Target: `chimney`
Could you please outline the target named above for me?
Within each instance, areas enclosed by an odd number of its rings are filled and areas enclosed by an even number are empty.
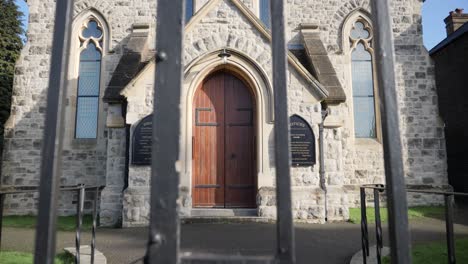
[[[464,9],[458,8],[454,11],[451,11],[449,15],[444,21],[446,25],[447,36],[453,33],[464,24],[468,22],[468,14],[464,13]]]

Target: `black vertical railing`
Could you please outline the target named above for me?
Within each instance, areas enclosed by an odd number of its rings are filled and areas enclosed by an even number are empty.
[[[380,214],[380,205],[381,195],[386,189],[384,185],[377,184],[379,185],[365,185],[360,187],[361,193],[361,235],[363,258],[363,264],[366,264],[369,256],[369,235],[367,231],[367,224],[366,195],[365,193],[366,189],[373,190],[376,236],[376,255],[378,263],[382,263],[382,256],[381,251],[383,247],[383,243],[382,222]],[[444,196],[445,221],[446,227],[446,235],[448,264],[455,264],[456,262],[454,231],[454,211],[453,209],[455,196],[468,197],[468,193],[449,192],[404,188],[405,193],[414,193]]]
[[[275,124],[274,128],[275,152],[277,210],[277,255],[279,263],[295,263],[295,256],[294,235],[292,215],[291,188],[290,166],[291,166],[289,126],[288,104],[287,100],[288,96],[287,87],[287,58],[286,51],[285,30],[284,1],[271,1],[271,16],[272,37],[273,79],[275,114]]]
[[[3,219],[4,203],[6,194],[4,194],[0,192],[0,249],[1,251],[2,239],[2,235]]]
[[[180,113],[180,100],[182,80],[182,44],[184,23],[183,19],[184,1],[159,0],[157,6],[160,7],[157,12],[157,64],[155,76],[154,109],[153,132],[151,198],[150,232],[145,263],[179,263],[179,219],[177,207],[179,176],[176,165],[179,157]],[[294,235],[293,228],[291,202],[290,160],[289,143],[289,123],[287,101],[287,62],[285,32],[284,7],[283,1],[272,1],[271,8],[272,17],[275,17],[272,24],[273,85],[275,92],[275,153],[277,189],[277,248],[276,259],[281,263],[295,263]],[[203,262],[219,260],[223,263],[238,263],[240,259],[258,261],[258,257],[218,256],[207,254],[185,256],[184,260],[189,261],[194,260]],[[270,263],[274,261],[269,258],[264,258],[261,263]]]
[[[157,61],[154,100],[153,131],[153,143],[150,229],[146,259],[146,263],[179,263],[179,222],[177,206],[179,177],[178,171],[180,119],[180,94],[182,82],[182,56],[184,20],[184,1],[158,0],[157,25]],[[57,0],[50,75],[47,96],[47,104],[41,167],[38,225],[36,236],[35,264],[52,264],[55,251],[55,232],[62,144],[64,131],[63,124],[66,84],[71,26],[73,15],[73,0]],[[394,55],[389,0],[372,0],[372,9],[376,33],[376,52],[377,72],[380,95],[385,166],[389,212],[389,220],[392,263],[406,264],[411,263],[406,198],[404,187],[404,180],[394,67]],[[281,263],[295,263],[294,236],[292,221],[288,118],[287,98],[287,66],[285,36],[284,1],[272,1],[271,8],[273,43],[273,85],[275,93],[275,155],[277,188],[278,236],[277,257]],[[363,239],[363,248],[368,246]]]
[[[84,201],[86,189],[87,190],[95,191],[92,219],[93,225],[92,233],[91,250],[91,264],[94,264],[94,255],[96,243],[96,226],[98,214],[97,213],[97,205],[99,201],[99,190],[103,188],[103,186],[87,187],[84,185],[80,185],[76,186],[64,186],[59,188],[59,192],[77,192],[77,209],[75,223],[76,223],[75,236],[75,250],[76,252],[75,263],[80,263],[80,258],[81,236],[84,212]],[[3,215],[4,202],[7,195],[22,194],[31,193],[35,193],[39,192],[39,188],[30,186],[28,189],[12,188],[7,188],[4,190],[0,190],[0,242],[2,241]],[[1,242],[0,244],[0,251],[1,249]],[[39,224],[37,227],[40,228]]]
[[[182,83],[182,60],[184,21],[184,11],[185,1],[163,0],[157,0],[157,19],[156,40],[157,66],[155,72],[153,116],[151,183],[151,199],[150,230],[145,263],[178,263],[180,232],[177,200],[179,195],[179,175],[177,164],[179,157],[180,111],[180,99]]]
[[[94,264],[95,258],[96,238],[97,218],[97,204],[99,200],[99,188],[97,187],[96,186],[94,196],[94,200],[92,216],[92,232],[91,251],[91,264]]]
[[[381,258],[383,245],[382,230],[381,220],[380,207],[380,194],[381,190],[377,189],[374,189],[374,205],[375,219],[376,239],[376,252],[377,260],[378,264],[382,264]]]
[[[78,264],[80,263],[80,255],[81,235],[81,231],[83,219],[84,202],[85,198],[85,190],[84,185],[80,185],[80,186],[77,192],[77,219],[76,227],[77,225],[76,232],[75,242],[76,250],[75,259],[75,263]]]
[[[392,263],[405,264],[411,264],[410,246],[410,238],[408,222],[407,203],[405,189],[405,182],[402,156],[401,132],[399,122],[399,109],[397,101],[397,89],[395,75],[395,64],[392,22],[390,11],[390,0],[372,0],[371,4],[372,16],[375,28],[375,40],[376,68],[379,91],[381,119],[382,121],[382,139],[383,145],[385,173],[388,201],[389,227],[391,249]]]
[[[38,228],[36,229],[35,260],[35,264],[50,264],[54,263],[56,239],[56,217],[59,189],[59,181],[62,173],[61,169],[62,147],[64,136],[64,120],[66,100],[67,82],[67,71],[69,64],[69,57],[74,0],[57,0],[56,4],[51,63],[47,93],[47,105],[45,115],[45,120],[40,172],[40,186],[38,220]]]
[[[367,214],[365,208],[366,210],[366,189],[362,187],[360,189],[360,194],[361,214],[361,240],[363,259],[363,264],[367,264],[367,258],[369,255],[369,246],[368,229]]]
[[[444,197],[445,207],[445,211],[446,233],[447,246],[448,258],[448,263],[451,264],[455,264],[456,262],[455,247],[454,236],[453,217],[453,213],[454,195],[452,194],[445,194]]]

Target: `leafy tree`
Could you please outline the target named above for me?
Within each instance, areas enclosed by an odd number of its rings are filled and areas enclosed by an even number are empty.
[[[15,67],[15,63],[19,56],[23,45],[22,37],[24,36],[24,32],[22,20],[23,14],[13,0],[0,0],[0,80],[0,151],[2,150],[3,140],[4,125],[10,113],[13,79]]]

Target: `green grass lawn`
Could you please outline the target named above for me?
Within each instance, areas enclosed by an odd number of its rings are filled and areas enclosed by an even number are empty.
[[[5,216],[3,219],[3,227],[26,228],[35,228],[37,216]],[[62,216],[58,218],[57,227],[58,231],[74,231],[76,227],[76,216]],[[91,229],[92,225],[92,215],[85,215],[83,218],[83,224],[82,226],[83,230],[87,230]]]
[[[5,264],[29,264],[33,263],[33,256],[31,253],[13,252],[6,251],[4,252],[0,252],[0,263]],[[55,259],[55,264],[70,264],[74,263],[74,259],[71,255],[64,253],[60,253],[62,254],[57,255]]]
[[[444,207],[412,207],[408,209],[408,215],[409,219],[415,219],[425,217],[444,217]],[[361,220],[361,208],[350,208],[349,212],[350,216],[349,222],[358,224]],[[374,208],[366,208],[368,223],[375,223],[375,212]],[[387,208],[380,208],[381,218],[382,222],[387,222],[388,218]]]
[[[412,250],[413,264],[433,264],[448,263],[448,259],[446,241],[436,243],[424,244],[414,246]],[[456,245],[456,257],[457,263],[468,263],[468,239],[457,239],[455,243]],[[390,257],[385,257],[382,262],[385,264],[390,264]]]

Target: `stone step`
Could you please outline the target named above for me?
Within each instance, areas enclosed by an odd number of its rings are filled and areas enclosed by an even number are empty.
[[[89,246],[81,246],[80,249],[80,264],[90,264],[91,262],[91,247]],[[107,264],[107,260],[105,256],[101,252],[96,249],[95,251],[95,255],[94,264]],[[66,247],[68,248],[64,248],[64,251],[74,256],[76,256],[76,248],[74,247]]]
[[[257,214],[257,209],[230,209],[222,208],[218,209],[206,208],[197,208],[191,210],[191,216],[194,217],[255,217],[259,214]]]

